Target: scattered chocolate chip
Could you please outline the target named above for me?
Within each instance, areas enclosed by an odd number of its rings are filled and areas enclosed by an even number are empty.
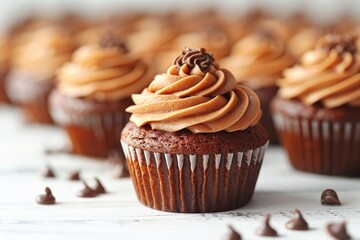
[[[341,205],[341,203],[336,192],[332,189],[327,189],[323,191],[321,195],[321,203],[324,205]]]
[[[274,236],[272,237],[278,236],[277,231],[271,227],[270,223],[269,222],[270,218],[270,214],[266,214],[264,217],[264,220],[261,226],[257,229],[255,233],[260,236]]]
[[[45,190],[45,194],[40,195],[36,198],[36,202],[39,204],[46,205],[55,204],[56,199],[55,198],[52,194],[51,189],[48,187],[46,187]]]
[[[85,181],[82,181],[84,186],[84,188],[78,192],[78,197],[88,198],[95,197],[97,194],[97,192],[93,189],[89,187]]]
[[[242,238],[240,234],[231,226],[230,225],[228,226],[229,230],[228,232],[223,238],[223,240],[241,240]]]
[[[68,176],[67,179],[73,181],[79,181],[81,179],[80,176],[80,172],[78,171],[73,171],[75,172],[71,172]]]
[[[47,165],[45,170],[42,174],[43,177],[46,178],[54,178],[55,176],[55,174],[51,167]]]
[[[307,230],[309,229],[308,224],[303,217],[301,213],[298,209],[295,209],[294,211],[295,217],[286,223],[286,228],[292,230]]]
[[[96,184],[96,186],[94,190],[99,194],[106,193],[106,190],[103,186],[98,178],[95,178]]]
[[[326,229],[329,235],[335,239],[340,240],[350,240],[351,238],[351,237],[347,232],[346,227],[346,223],[344,222],[340,222],[342,223],[331,223],[326,225]]]

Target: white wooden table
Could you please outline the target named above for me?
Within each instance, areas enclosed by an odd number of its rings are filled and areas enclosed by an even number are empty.
[[[360,179],[354,179],[320,176],[298,172],[290,167],[281,148],[270,147],[266,153],[264,162],[253,199],[246,207],[232,212],[209,214],[178,214],[161,212],[144,207],[137,201],[130,179],[112,179],[112,166],[107,163],[65,154],[46,156],[43,151],[45,147],[60,146],[66,141],[66,137],[62,131],[54,127],[32,126],[25,124],[19,111],[6,106],[0,106],[0,240],[23,239],[60,239],[64,240],[99,239],[220,239],[227,231],[227,225],[231,224],[240,232],[244,239],[272,239],[257,236],[253,233],[260,223],[263,213],[272,213],[271,222],[283,239],[331,239],[324,230],[325,224],[331,221],[347,220],[349,233],[356,239],[360,239]],[[81,174],[91,185],[93,177],[98,176],[110,193],[94,198],[87,199],[79,198],[75,195],[82,187],[81,182],[71,182],[66,179],[67,173],[77,169],[81,170]],[[296,207],[302,211],[312,230],[302,232],[286,230],[284,224],[292,216],[291,212]],[[336,190],[343,204],[342,206],[324,206],[320,204],[320,193],[327,188],[332,188]],[[50,186],[57,200],[57,205],[46,206],[36,204],[35,197],[44,191],[45,186]],[[46,164],[50,164],[59,176],[54,179],[43,179],[40,174]]]

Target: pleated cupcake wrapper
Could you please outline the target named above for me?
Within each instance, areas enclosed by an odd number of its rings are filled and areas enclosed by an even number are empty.
[[[120,156],[119,160],[122,165],[124,164],[123,154],[121,148],[119,144],[119,140],[121,132],[124,126],[128,121],[130,114],[123,111],[109,113],[97,114],[88,114],[84,115],[78,114],[73,114],[63,111],[60,107],[53,106],[51,109],[51,114],[55,122],[62,126],[82,129],[82,131],[87,131],[92,132],[95,139],[87,139],[92,142],[93,148],[107,148],[100,151],[102,152],[107,151],[106,158],[112,151],[117,151]],[[91,153],[87,153],[89,147],[84,143],[78,141],[74,144],[81,150],[74,149],[75,152],[82,154],[88,155],[92,155]]]
[[[331,175],[355,175],[360,176],[360,122],[343,121],[345,122],[310,119],[298,118],[289,117],[280,113],[274,113],[273,118],[283,145],[287,151],[288,155],[293,166],[297,169],[309,172]]]
[[[21,104],[25,104],[31,102],[47,101],[48,96],[52,88],[49,84],[49,86],[46,92],[42,86],[37,87],[34,83],[30,89],[23,86],[27,82],[23,82],[27,80],[25,79],[16,79],[16,77],[12,77],[10,76],[17,73],[9,73],[10,77],[6,77],[10,80],[7,80],[5,85],[6,89],[6,92],[9,97],[13,102]],[[38,84],[42,84],[40,81]]]
[[[238,152],[223,154],[174,154],[154,152],[133,147],[121,140],[122,146],[138,199],[145,205],[155,209],[174,212],[212,212],[232,210],[241,207],[250,201],[252,197],[264,155],[268,142],[263,146],[243,152]]]

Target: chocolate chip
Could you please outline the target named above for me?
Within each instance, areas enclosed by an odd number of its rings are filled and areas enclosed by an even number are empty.
[[[308,224],[303,217],[301,213],[298,209],[295,209],[294,211],[295,217],[286,223],[286,228],[292,230],[307,230],[309,229]]]
[[[68,176],[67,179],[73,181],[79,181],[81,179],[80,176],[80,172],[78,171],[73,171],[75,172],[71,172]]]
[[[106,193],[106,190],[103,186],[98,178],[95,178],[96,184],[96,186],[94,190],[99,194]]]
[[[77,196],[79,197],[88,198],[95,197],[98,193],[93,189],[89,187],[85,181],[82,181],[84,186],[84,188],[78,192]]]
[[[270,223],[269,222],[270,218],[270,214],[266,214],[264,217],[264,220],[261,226],[257,229],[255,233],[260,236],[274,236],[272,237],[278,236],[277,231],[271,227]]]
[[[55,174],[51,167],[47,165],[45,170],[42,174],[43,177],[46,178],[54,178],[55,176]]]
[[[56,199],[55,198],[52,194],[51,189],[48,187],[46,187],[45,190],[45,194],[40,195],[36,198],[36,202],[39,204],[46,205],[55,204]]]
[[[332,189],[327,189],[323,191],[321,195],[321,203],[324,205],[341,205],[341,203],[336,192]]]
[[[350,240],[351,238],[351,237],[347,232],[346,227],[346,223],[344,222],[340,222],[342,223],[331,223],[326,225],[326,229],[329,235],[335,239],[340,240]]]
[[[229,224],[228,228],[229,228],[228,232],[223,238],[223,240],[241,240],[242,238],[240,234],[231,226]]]

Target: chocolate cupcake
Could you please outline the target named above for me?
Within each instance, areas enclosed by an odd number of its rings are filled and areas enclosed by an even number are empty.
[[[294,63],[292,56],[288,53],[283,41],[278,38],[268,29],[260,29],[245,37],[233,46],[230,56],[221,60],[220,64],[231,71],[234,75],[238,83],[244,84],[254,90],[260,99],[263,112],[261,122],[268,131],[270,136],[270,143],[278,143],[277,135],[272,121],[269,104],[273,97],[276,95],[277,87],[275,83],[277,79],[281,76],[282,71]]]
[[[9,99],[5,91],[5,80],[10,68],[10,55],[9,43],[9,39],[5,37],[0,37],[0,53],[1,51],[0,58],[0,104],[1,102],[5,103],[9,103]]]
[[[7,81],[7,93],[13,102],[21,106],[29,122],[46,123],[52,123],[48,108],[48,97],[54,85],[56,72],[61,65],[70,59],[72,53],[75,49],[76,45],[70,33],[63,28],[54,26],[37,29],[35,32],[25,34],[18,40],[18,44],[14,51],[12,71],[9,74]]]
[[[50,99],[51,113],[54,121],[65,129],[71,139],[73,152],[79,154],[102,158],[108,157],[110,153],[116,151],[121,153],[121,148],[119,142],[120,133],[123,127],[128,120],[129,114],[125,113],[125,108],[132,104],[130,97],[131,94],[140,92],[149,82],[151,75],[147,65],[136,56],[128,52],[124,42],[109,32],[100,38],[98,44],[82,46],[74,52],[71,62],[67,63],[59,70],[57,87],[52,93]]]
[[[349,36],[343,36],[327,35],[317,43],[317,47],[303,55],[300,64],[284,71],[283,78],[278,81],[279,89],[278,95],[274,100],[272,104],[273,115],[276,127],[292,164],[297,169],[308,172],[331,175],[337,175],[360,176],[360,153],[359,149],[360,143],[360,59],[354,38]]]
[[[261,116],[260,102],[255,93],[245,86],[236,85],[235,77],[227,70],[221,68],[214,62],[214,58],[203,49],[193,50],[186,48],[182,53],[168,69],[167,73],[159,74],[143,92],[132,96],[135,105],[126,109],[132,114],[129,122],[122,131],[121,142],[133,182],[139,201],[149,207],[160,210],[174,212],[208,212],[225,211],[238,208],[245,205],[251,200],[268,141],[268,137],[264,128],[258,122]]]

